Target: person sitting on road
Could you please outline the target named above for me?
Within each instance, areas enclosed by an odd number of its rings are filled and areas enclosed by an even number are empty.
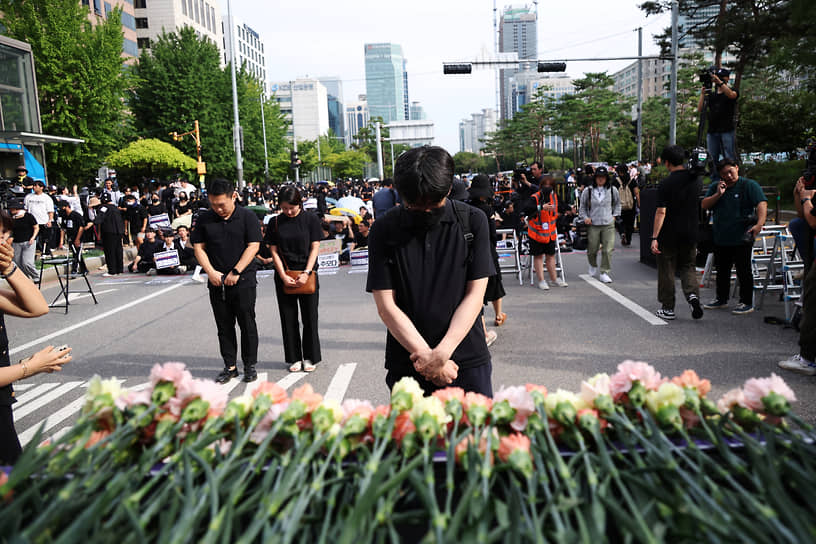
[[[134,273],[134,272],[145,273],[150,276],[156,274],[154,255],[156,252],[163,251],[164,243],[156,240],[156,231],[149,227],[146,231],[146,239],[139,248],[138,253],[134,260],[128,266],[129,272]]]
[[[175,237],[172,229],[162,229],[157,232],[157,237],[160,244],[158,252],[175,251],[178,253],[180,261],[181,259],[181,252],[176,244]],[[183,264],[160,268],[157,267],[156,273],[160,275],[179,275],[183,274],[187,271],[187,267]],[[154,255],[154,263],[155,261],[155,253]]]

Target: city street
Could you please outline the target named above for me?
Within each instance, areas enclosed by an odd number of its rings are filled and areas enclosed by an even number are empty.
[[[735,316],[726,310],[707,311],[702,320],[692,321],[687,304],[678,301],[677,320],[667,323],[656,318],[656,271],[638,262],[637,237],[632,248],[617,248],[613,256],[612,284],[607,287],[588,277],[584,252],[563,254],[569,286],[544,292],[505,274],[507,323],[498,329],[499,338],[492,348],[494,389],[528,382],[544,384],[552,391],[560,387],[578,392],[581,380],[598,372],[614,373],[616,365],[627,358],[650,362],[665,376],[675,376],[690,367],[712,382],[711,398],[715,400],[728,389],[739,386],[748,378],[777,372],[791,385],[799,400],[794,409],[810,421],[816,420],[816,379],[779,370],[775,362],[797,352],[798,334],[791,329],[763,323],[764,315],[785,316],[781,302],[767,296],[764,310],[745,316]],[[94,375],[119,378],[127,388],[144,384],[154,363],[182,360],[197,378],[213,378],[222,366],[206,288],[183,277],[160,278],[126,274],[120,278],[105,278],[97,271],[91,278],[99,302],[96,306],[88,295],[76,295],[67,315],[60,308],[37,320],[7,319],[12,362],[50,344],[72,346],[74,359],[61,373],[39,375],[15,385],[19,401],[13,408],[20,441],[27,443],[44,420],[49,435],[69,426],[78,415],[87,381]],[[324,360],[313,374],[289,374],[284,363],[279,320],[272,279],[268,272],[259,278],[257,309],[260,338],[258,371],[262,378],[280,382],[287,390],[309,381],[319,393],[338,399],[360,398],[383,404],[388,397],[383,366],[385,335],[371,296],[364,291],[366,274],[351,274],[348,266],[333,275],[320,276],[320,333]],[[226,385],[233,397],[247,387],[237,379]],[[44,290],[49,302],[59,288],[52,284]],[[712,289],[702,289],[702,301],[712,299]],[[493,311],[489,307],[486,318],[492,327]]]

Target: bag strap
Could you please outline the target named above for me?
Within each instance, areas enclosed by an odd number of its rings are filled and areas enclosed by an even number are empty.
[[[457,221],[462,228],[464,233],[464,237],[467,247],[467,254],[466,263],[470,264],[473,258],[472,251],[474,236],[470,227],[470,217],[469,206],[466,204],[455,200],[451,200]]]

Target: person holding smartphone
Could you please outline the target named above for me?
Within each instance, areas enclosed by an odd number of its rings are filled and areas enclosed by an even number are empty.
[[[6,211],[0,211],[0,277],[6,281],[8,288],[0,290],[0,465],[14,464],[20,456],[21,446],[14,427],[12,405],[15,401],[12,383],[39,373],[58,371],[71,360],[70,348],[55,350],[53,346],[49,346],[31,356],[12,365],[9,357],[8,337],[4,320],[6,314],[18,317],[29,318],[38,317],[48,312],[48,305],[38,288],[13,262],[14,253],[11,244],[12,220]]]

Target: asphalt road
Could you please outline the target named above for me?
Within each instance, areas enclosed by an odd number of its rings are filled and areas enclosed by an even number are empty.
[[[614,373],[617,364],[628,358],[650,362],[665,376],[674,376],[691,367],[713,383],[712,399],[750,378],[776,372],[783,376],[798,396],[797,411],[807,419],[816,422],[816,379],[779,370],[775,362],[797,352],[798,334],[791,329],[763,323],[764,315],[785,316],[782,303],[767,296],[764,311],[737,317],[724,310],[707,311],[702,320],[692,321],[687,304],[678,301],[676,321],[653,325],[647,318],[656,308],[656,270],[638,262],[638,249],[618,248],[614,252],[611,289],[619,298],[615,300],[586,280],[586,255],[577,252],[563,255],[569,287],[542,291],[505,274],[505,311],[509,317],[492,349],[494,389],[529,382],[578,391],[581,380],[598,372]],[[106,279],[96,272],[91,278],[99,303],[82,294],[74,300],[67,315],[59,308],[36,320],[7,319],[13,362],[47,345],[70,344],[75,359],[60,373],[29,378],[17,386],[19,401],[14,407],[16,423],[23,442],[30,440],[34,429],[47,419],[48,434],[58,432],[76,419],[87,380],[95,374],[122,379],[127,387],[145,383],[153,364],[168,361],[184,361],[195,377],[212,378],[222,369],[215,329],[205,287],[183,278],[149,278],[139,274]],[[283,361],[279,316],[271,277],[260,277],[256,309],[260,335],[258,373],[289,388],[308,382],[319,392],[337,398],[362,398],[383,404],[388,398],[383,365],[385,330],[376,313],[372,297],[364,291],[365,274],[351,274],[346,266],[334,275],[321,275],[320,306],[320,333],[324,360],[313,374],[289,374]],[[242,393],[245,385],[233,379],[231,395]],[[44,288],[49,302],[59,291],[54,284]],[[701,290],[702,301],[713,299],[713,289]],[[645,317],[629,308],[638,305],[647,311]],[[488,323],[493,324],[492,308],[487,309]]]

